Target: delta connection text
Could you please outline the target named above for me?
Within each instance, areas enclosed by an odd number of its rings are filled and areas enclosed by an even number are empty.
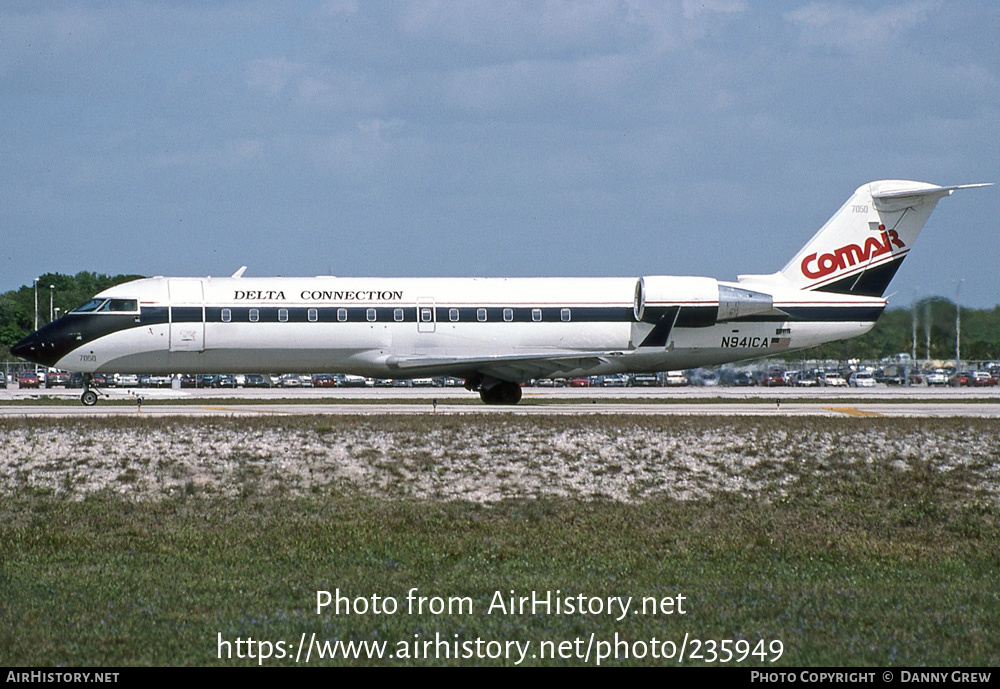
[[[633,603],[634,598],[630,596],[589,596],[583,593],[571,595],[558,590],[531,591],[524,595],[496,590],[483,613],[489,615],[612,615],[619,623],[629,615],[686,615],[686,596],[681,594],[663,597],[646,596]],[[402,603],[393,596],[370,595],[353,597],[341,594],[339,587],[334,592],[319,590],[316,597],[316,614],[329,613],[339,615],[361,614],[456,615],[473,615],[474,602],[471,597],[454,596],[448,597],[422,595],[417,588],[411,588]]]
[[[404,292],[400,290],[339,290],[335,291],[323,290],[303,290],[297,295],[301,301],[402,301]],[[285,290],[235,290],[233,300],[238,301],[287,301]]]

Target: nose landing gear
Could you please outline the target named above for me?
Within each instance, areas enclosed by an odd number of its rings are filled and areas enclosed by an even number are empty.
[[[86,372],[83,376],[83,392],[80,399],[83,405],[88,406],[94,406],[98,400],[98,393],[91,388],[92,380],[92,375]]]

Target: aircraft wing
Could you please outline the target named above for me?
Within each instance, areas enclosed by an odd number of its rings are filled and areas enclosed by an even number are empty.
[[[623,356],[623,352],[548,351],[486,356],[425,356],[391,357],[386,363],[390,368],[408,376],[460,375],[466,377],[478,372],[502,380],[517,382],[529,379],[551,377],[571,371],[585,371],[608,363],[614,359]]]

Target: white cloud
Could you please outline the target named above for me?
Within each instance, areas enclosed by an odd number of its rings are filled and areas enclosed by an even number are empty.
[[[939,0],[918,0],[918,1],[886,6],[848,5],[823,2],[815,2],[787,13],[784,17],[800,29],[800,40],[805,44],[833,47],[849,51],[884,51],[905,42],[907,31],[926,22],[930,14],[940,6]]]
[[[684,16],[690,18],[703,13],[720,13],[733,14],[745,12],[747,8],[745,0],[683,0],[682,5]]]
[[[253,60],[246,69],[246,77],[248,86],[266,90],[273,94],[277,94],[285,90],[291,80],[301,74],[307,69],[304,64],[293,62],[285,57]]]

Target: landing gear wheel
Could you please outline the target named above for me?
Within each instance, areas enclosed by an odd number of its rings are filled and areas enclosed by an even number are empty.
[[[519,384],[511,382],[501,382],[489,388],[482,388],[479,392],[484,403],[491,405],[514,405],[518,403],[523,395]]]
[[[82,393],[81,398],[81,402],[86,406],[93,406],[97,403],[98,399],[98,395],[91,390],[87,390]]]

